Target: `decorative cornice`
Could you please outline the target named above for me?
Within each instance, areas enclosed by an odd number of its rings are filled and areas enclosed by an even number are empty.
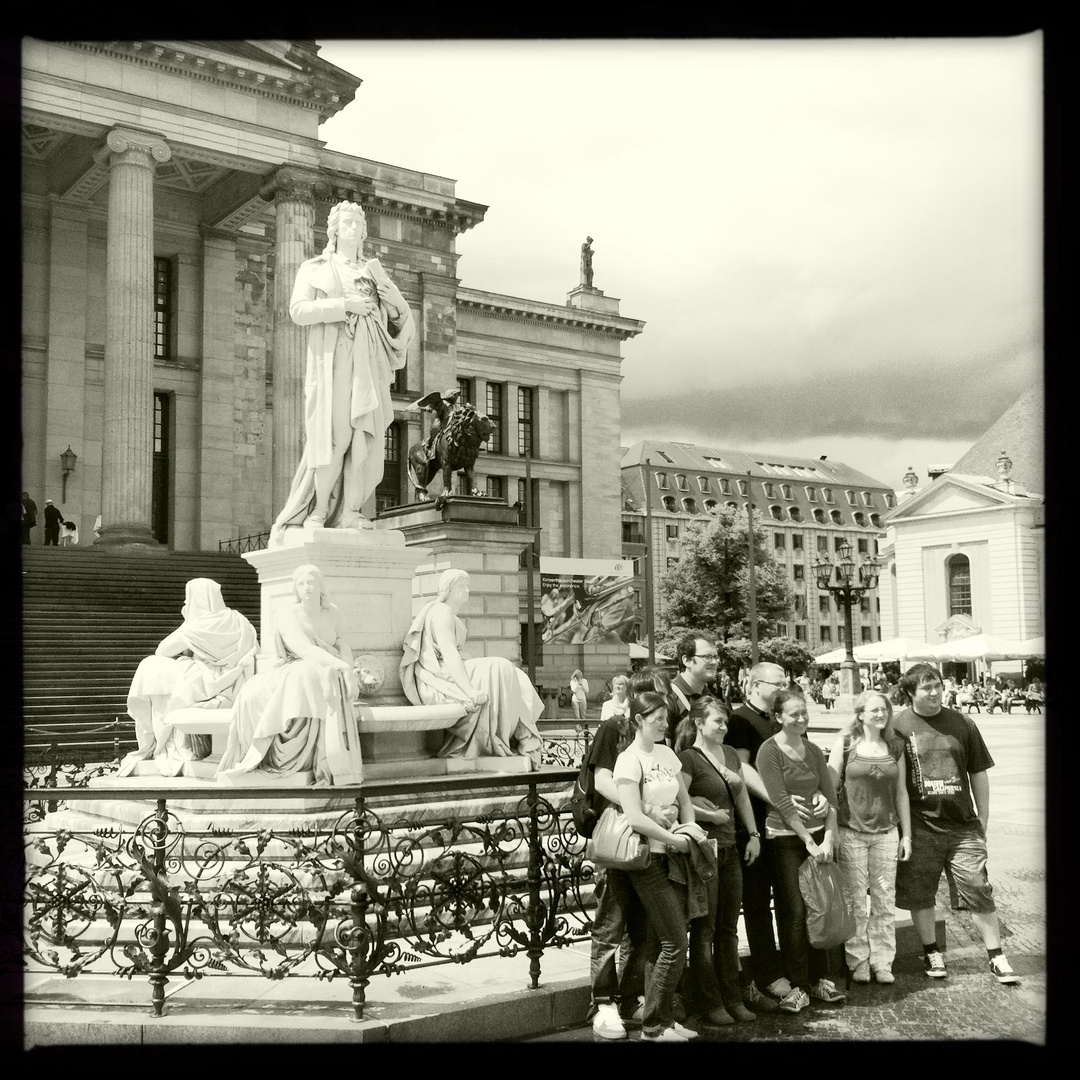
[[[330,190],[330,186],[318,171],[304,170],[291,166],[283,166],[276,169],[260,188],[259,194],[261,199],[267,202],[275,201],[279,196],[283,199],[303,201],[313,205],[317,196],[325,198]]]
[[[323,175],[330,188],[330,195],[319,200],[328,206],[345,199],[359,202],[366,214],[377,213],[404,220],[450,230],[457,236],[482,221],[487,207],[472,203],[454,202],[445,207],[430,206],[411,201],[404,197],[396,197],[374,194],[371,180],[361,176],[345,178]]]
[[[600,313],[586,313],[580,309],[559,307],[495,294],[484,294],[469,290],[458,290],[457,305],[485,317],[523,323],[545,323],[626,340],[641,333],[645,324],[640,321],[618,316],[606,316]]]
[[[330,79],[313,76],[290,78],[272,65],[232,58],[194,43],[135,41],[78,42],[70,41],[62,44],[89,52],[120,57],[144,67],[223,85],[318,113],[321,123],[330,118],[352,101],[356,87],[348,88],[343,82],[338,90],[333,89]]]

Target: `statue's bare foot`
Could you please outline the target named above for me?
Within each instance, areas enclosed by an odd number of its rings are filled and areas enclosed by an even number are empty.
[[[303,527],[308,528],[319,528],[324,526],[325,522],[325,516],[313,513],[307,516],[303,523]]]

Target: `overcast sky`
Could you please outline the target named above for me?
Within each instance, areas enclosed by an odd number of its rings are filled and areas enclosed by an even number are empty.
[[[578,283],[580,244],[594,237],[594,286],[621,300],[621,314],[646,321],[645,332],[623,345],[622,443],[651,438],[841,460],[896,488],[909,463],[924,480],[928,463],[953,463],[1042,370],[1041,38],[1029,37],[957,40],[729,41],[322,42],[322,57],[364,79],[353,103],[320,129],[330,149],[456,179],[458,197],[490,205],[484,222],[458,238],[458,276],[466,286],[561,304]]]

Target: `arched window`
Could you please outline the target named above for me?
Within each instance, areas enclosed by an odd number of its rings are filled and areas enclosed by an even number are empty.
[[[820,524],[826,524],[826,519],[824,511],[819,507],[813,509],[813,515],[816,522]]]
[[[946,567],[950,616],[959,614],[972,615],[972,609],[970,564],[967,555],[955,554],[947,560]]]
[[[773,518],[778,521],[784,521],[784,515],[782,509],[779,505],[770,505],[770,512]]]
[[[676,505],[674,497],[669,495],[663,497],[663,505],[665,510],[672,513],[676,513]]]
[[[733,501],[729,501],[725,503],[725,507],[733,511],[738,511],[739,508],[737,503]]]
[[[873,526],[880,529],[882,527],[881,518],[878,513],[870,513],[870,519]]]
[[[803,518],[801,509],[796,505],[795,505],[788,508],[788,514],[792,521],[797,522],[802,522]]]
[[[833,509],[835,510],[830,511],[830,516],[833,523],[841,527],[844,524],[842,515],[839,510]]]
[[[866,515],[860,511],[856,511],[853,516],[856,524],[863,527],[867,525]]]
[[[712,499],[706,499],[704,502],[704,507],[707,513],[711,514],[715,514],[718,508],[716,500]]]
[[[695,499],[691,497],[687,497],[682,499],[682,503],[685,511],[691,514],[698,514],[698,509]]]

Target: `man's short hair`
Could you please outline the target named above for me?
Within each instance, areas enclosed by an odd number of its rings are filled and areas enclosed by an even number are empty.
[[[900,688],[907,696],[909,700],[913,698],[915,690],[925,683],[933,682],[944,685],[943,677],[938,669],[928,662],[921,662],[914,665],[901,675],[899,683]]]
[[[749,681],[752,685],[761,681],[770,681],[770,676],[775,676],[776,672],[787,681],[787,676],[782,666],[773,662],[763,661],[755,665],[751,670],[749,676]]]
[[[703,640],[715,649],[717,645],[716,637],[705,631],[692,631],[679,640],[677,647],[677,655],[681,668],[687,667],[686,658],[692,659],[696,654],[698,641]]]

